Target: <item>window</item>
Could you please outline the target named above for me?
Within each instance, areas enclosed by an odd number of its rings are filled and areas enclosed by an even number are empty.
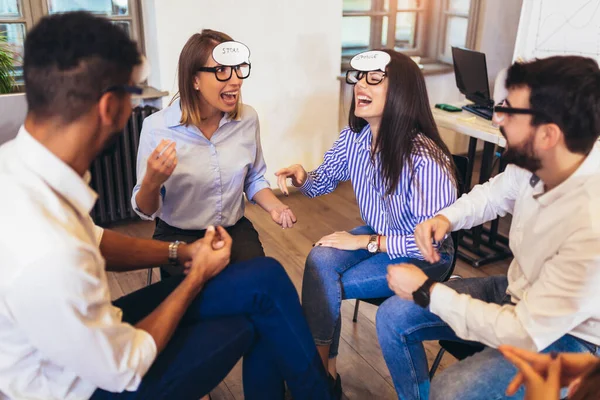
[[[342,39],[342,70],[347,69],[349,60],[356,54],[369,49],[384,48],[394,49],[411,56],[419,56],[451,63],[450,46],[470,46],[474,41],[474,36],[476,17],[480,0],[343,0]]]
[[[9,48],[15,53],[15,70],[17,83],[22,83],[22,63],[23,47],[26,34],[43,16],[70,11],[83,10],[108,18],[116,25],[125,30],[131,38],[135,40],[142,46],[143,40],[140,13],[138,0],[0,0],[0,36],[6,37]]]

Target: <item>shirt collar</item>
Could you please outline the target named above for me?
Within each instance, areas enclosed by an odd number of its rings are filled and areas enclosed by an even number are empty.
[[[543,206],[549,205],[564,195],[572,191],[586,182],[587,178],[594,176],[598,176],[600,173],[600,144],[595,144],[591,151],[576,171],[558,186],[547,192],[544,192],[544,183],[540,180],[535,184],[533,194],[535,199]]]
[[[173,128],[182,125],[181,122],[182,115],[180,102],[181,98],[177,98],[165,111],[165,120],[166,124],[169,128]],[[219,128],[228,123],[232,121],[241,121],[241,114],[235,119],[231,118],[228,113],[225,113],[219,123]]]
[[[90,172],[86,171],[83,178],[76,173],[73,169],[61,160],[30,135],[22,125],[16,138],[16,146],[19,157],[28,169],[45,181],[47,185],[74,206],[81,215],[85,215],[90,213],[97,199],[97,194],[88,186],[91,178]]]
[[[355,139],[354,142],[360,146],[358,147],[364,150],[370,151],[371,149],[372,137],[372,133],[369,124],[367,124],[361,131]]]

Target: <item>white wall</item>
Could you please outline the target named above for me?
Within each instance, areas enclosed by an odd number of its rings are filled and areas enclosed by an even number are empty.
[[[260,118],[263,150],[268,167],[267,177],[272,184],[276,183],[273,174],[275,170],[293,163],[302,163],[307,169],[319,165],[323,154],[338,136],[339,83],[337,79],[341,54],[341,0],[276,0],[180,0],[176,1],[148,0],[144,3],[144,14],[146,49],[152,69],[149,81],[151,85],[174,94],[177,90],[176,73],[179,53],[190,35],[205,28],[223,31],[249,47],[251,52],[252,74],[244,83],[242,94],[244,102],[254,107]]]
[[[1,144],[13,138],[17,135],[19,127],[23,124],[27,110],[27,106],[24,93],[17,94],[8,94],[0,96],[0,144]]]

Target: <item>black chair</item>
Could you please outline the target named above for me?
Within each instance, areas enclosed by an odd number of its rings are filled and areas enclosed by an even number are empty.
[[[484,346],[477,343],[469,344],[457,342],[441,340],[439,343],[441,347],[433,363],[429,374],[431,380],[438,368],[442,358],[446,351],[453,355],[457,359],[461,360],[482,350]],[[469,160],[466,156],[453,155],[453,160],[456,167],[456,173],[458,180],[458,197],[469,190],[465,185],[469,164]],[[433,278],[443,282],[448,280],[454,278],[453,273],[456,265],[458,249],[461,233],[459,230],[451,234],[454,247],[454,253],[451,265],[447,273],[442,276],[432,276]],[[360,300],[378,306],[382,304],[388,297],[383,298],[357,299],[356,300],[353,318],[353,322],[357,322]],[[430,275],[429,271],[424,271]],[[455,277],[460,279],[460,276]]]

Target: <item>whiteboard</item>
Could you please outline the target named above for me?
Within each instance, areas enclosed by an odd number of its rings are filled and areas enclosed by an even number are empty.
[[[528,60],[535,58],[543,58],[555,55],[579,55],[593,58],[600,63],[600,0],[524,0],[523,3],[515,47],[513,62],[519,59]]]

